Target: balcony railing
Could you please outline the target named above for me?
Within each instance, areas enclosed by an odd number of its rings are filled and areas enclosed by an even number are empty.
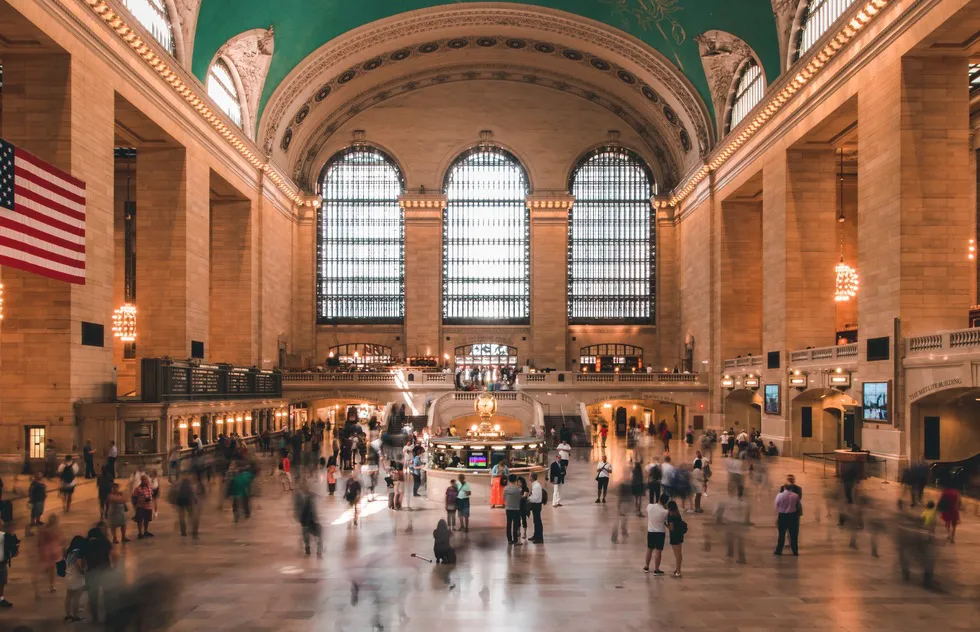
[[[699,385],[704,383],[699,374],[676,373],[594,373],[551,372],[547,373],[520,374],[518,378],[518,388],[547,388],[562,389],[574,385],[580,388],[587,388],[592,385],[638,384],[673,386],[678,385]]]
[[[811,363],[831,363],[836,360],[840,360],[844,362],[852,362],[857,360],[858,351],[856,342],[849,344],[792,351],[788,354],[791,365]]]
[[[761,355],[754,355],[743,357],[733,358],[724,360],[724,368],[728,369],[735,368],[748,368],[757,366],[761,367],[763,359]]]
[[[980,329],[972,328],[968,329],[951,331],[909,338],[907,342],[907,355],[916,355],[946,351],[972,351],[980,349]]]

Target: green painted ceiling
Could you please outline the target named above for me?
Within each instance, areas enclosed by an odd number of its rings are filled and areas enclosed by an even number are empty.
[[[683,71],[699,92],[710,111],[712,102],[694,36],[715,28],[730,32],[746,41],[761,58],[770,82],[778,76],[780,67],[776,28],[770,0],[527,0],[520,3],[563,10],[612,25],[651,45]],[[194,46],[193,72],[202,82],[206,79],[207,68],[217,49],[234,36],[249,29],[275,27],[275,51],[259,109],[263,109],[280,82],[306,57],[328,41],[356,27],[403,12],[450,3],[425,0],[357,0],[353,2],[338,0],[202,0]],[[458,4],[476,0],[456,0]]]

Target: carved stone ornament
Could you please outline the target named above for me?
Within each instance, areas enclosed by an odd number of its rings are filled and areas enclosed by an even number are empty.
[[[720,135],[723,130],[725,114],[732,85],[735,78],[735,73],[746,59],[755,56],[751,48],[743,40],[728,32],[717,30],[709,30],[695,37],[707,79],[717,122],[717,129]]]
[[[780,55],[783,65],[780,71],[789,67],[789,43],[791,38],[793,27],[800,9],[801,5],[805,0],[771,0],[771,2],[776,23]]]
[[[202,0],[168,0],[168,7],[175,31],[177,31],[182,43],[178,52],[180,61],[189,71],[193,58],[193,48],[199,12]]]
[[[217,56],[224,58],[233,64],[239,76],[242,86],[243,126],[248,136],[254,138],[255,118],[274,51],[274,30],[271,25],[268,29],[254,29],[235,36],[218,50]]]

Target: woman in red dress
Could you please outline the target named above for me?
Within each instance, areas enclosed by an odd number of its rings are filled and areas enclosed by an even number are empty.
[[[494,465],[491,472],[490,507],[504,507],[504,501],[503,486],[501,483],[501,478],[507,478],[509,471],[507,461],[503,460]]]
[[[959,521],[961,504],[961,499],[959,491],[955,488],[951,486],[945,488],[940,498],[938,506],[945,524],[947,535],[947,539],[950,543],[954,543],[957,525]]]

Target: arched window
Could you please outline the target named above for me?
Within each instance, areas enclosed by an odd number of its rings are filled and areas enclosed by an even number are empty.
[[[321,179],[322,204],[317,215],[317,283],[318,323],[402,323],[404,314],[404,216],[398,198],[405,188],[401,173],[392,159],[378,149],[363,146],[349,148],[338,153],[326,164]]]
[[[530,188],[525,170],[516,158],[504,150],[493,147],[479,147],[464,153],[449,168],[445,181],[448,202],[444,212],[443,231],[443,320],[448,324],[483,323],[506,324],[527,324],[529,319],[529,214],[525,200]]]
[[[974,94],[980,90],[980,64],[972,63],[969,66],[969,77],[970,91],[971,95]]]
[[[633,372],[643,368],[643,348],[626,344],[598,344],[580,348],[580,368],[584,373],[593,370],[597,372]]]
[[[208,71],[207,88],[208,95],[222,111],[226,113],[238,126],[242,126],[242,111],[240,97],[234,82],[230,69],[224,60],[218,58]]]
[[[172,22],[166,7],[164,0],[123,0],[123,4],[140,23],[154,38],[164,48],[172,55],[176,53],[173,32]]]
[[[732,100],[728,131],[736,127],[761,100],[765,91],[765,82],[761,67],[753,59],[744,65],[738,80]]]
[[[797,36],[797,47],[796,60],[810,50],[813,46],[847,10],[856,0],[807,0],[799,24],[799,30]]]
[[[571,173],[570,190],[575,200],[569,214],[568,247],[568,315],[570,323],[653,323],[655,314],[655,215],[651,207],[652,177],[644,161],[629,150],[616,147],[603,147],[585,156]]]

